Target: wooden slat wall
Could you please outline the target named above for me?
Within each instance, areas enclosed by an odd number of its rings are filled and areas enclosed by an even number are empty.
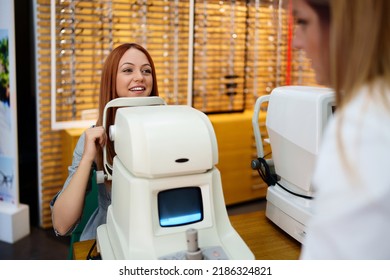
[[[62,188],[62,144],[61,131],[51,129],[51,106],[55,106],[57,121],[80,120],[84,112],[97,108],[100,73],[105,58],[111,49],[124,42],[138,42],[149,50],[155,61],[160,93],[169,104],[186,104],[187,100],[189,7],[189,1],[156,0],[152,1],[138,0],[56,1],[56,49],[57,104],[51,104],[50,89],[51,68],[50,35],[50,0],[36,0],[37,60],[37,67],[39,130],[39,152],[41,213],[40,222],[42,228],[52,227],[49,206],[50,199]],[[286,63],[286,16],[276,9],[278,0],[225,1],[209,0],[195,0],[193,91],[193,107],[209,113],[252,109],[255,99],[260,95],[269,93],[276,85],[283,85],[284,78],[276,74],[284,71]],[[293,82],[313,84],[313,73],[301,53],[295,52],[292,70]],[[283,18],[283,27],[278,26],[278,17],[281,13]],[[226,88],[229,83],[235,86],[234,90]],[[277,61],[277,49],[282,60]],[[229,96],[227,91],[235,91],[234,95]]]

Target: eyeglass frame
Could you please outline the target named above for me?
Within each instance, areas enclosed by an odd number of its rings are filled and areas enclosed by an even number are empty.
[[[0,170],[0,178],[2,177],[2,179],[0,179],[0,187],[1,186],[5,185],[7,187],[11,187],[13,182],[13,175],[5,175],[3,171]]]

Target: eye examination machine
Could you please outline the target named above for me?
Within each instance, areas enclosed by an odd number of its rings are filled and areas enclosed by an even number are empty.
[[[256,143],[257,154],[258,158],[252,161],[252,168],[259,171],[260,175],[269,186],[267,190],[266,216],[274,223],[298,241],[304,244],[305,228],[308,220],[312,215],[312,199],[316,196],[311,184],[312,176],[323,132],[335,109],[335,97],[333,92],[327,88],[303,86],[282,86],[274,89],[271,94],[259,97],[256,102],[252,122]],[[267,101],[266,127],[269,139],[263,141],[269,141],[272,153],[272,158],[264,158],[264,149],[258,121],[261,107]]]
[[[254,259],[254,255],[240,236],[231,225],[225,205],[219,170],[215,166],[218,161],[218,152],[216,136],[211,123],[205,114],[189,106],[183,105],[167,105],[160,97],[139,97],[135,98],[118,98],[106,104],[103,120],[105,126],[107,109],[115,109],[115,124],[109,127],[109,138],[113,141],[116,155],[111,166],[107,161],[105,148],[103,149],[104,173],[100,172],[99,181],[105,178],[112,181],[112,202],[108,209],[107,222],[98,227],[97,234],[98,249],[103,259],[153,260],[164,259],[187,259],[191,260],[202,259]]]

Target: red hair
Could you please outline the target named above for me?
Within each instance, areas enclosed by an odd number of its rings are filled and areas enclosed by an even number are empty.
[[[119,62],[122,57],[129,49],[134,48],[139,50],[145,54],[149,62],[152,69],[153,86],[151,91],[150,96],[159,96],[155,68],[153,60],[148,51],[140,45],[135,43],[125,43],[115,48],[107,57],[102,70],[99,101],[99,116],[96,125],[99,126],[105,126],[107,136],[109,125],[114,123],[115,114],[116,110],[108,110],[106,117],[106,124],[103,124],[103,114],[105,106],[108,102],[118,97],[116,90],[116,82]],[[115,155],[113,144],[111,141],[107,141],[107,159],[109,164],[112,164],[113,158]],[[99,151],[97,158],[97,165],[99,170],[102,170],[103,166],[102,151]]]

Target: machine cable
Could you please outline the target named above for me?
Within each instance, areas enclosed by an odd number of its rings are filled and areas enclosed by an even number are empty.
[[[308,196],[296,193],[290,190],[283,186],[278,182],[277,175],[272,173],[270,168],[266,160],[266,159],[260,157],[255,160],[252,160],[251,165],[252,169],[258,171],[258,173],[265,183],[269,186],[273,186],[277,185],[289,193],[296,196],[307,199],[313,199],[313,197],[312,196]]]

